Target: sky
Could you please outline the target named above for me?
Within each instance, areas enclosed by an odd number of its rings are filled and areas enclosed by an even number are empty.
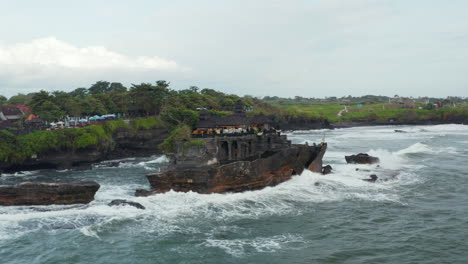
[[[0,93],[8,97],[20,93],[61,90],[70,91],[79,87],[87,87],[99,80],[121,82],[127,86],[136,83],[168,80],[174,89],[185,89],[192,85],[240,95],[295,97],[358,96],[368,94],[394,96],[468,96],[468,1],[464,0],[199,0],[135,0],[131,1],[113,0],[74,1],[52,0],[0,0]]]

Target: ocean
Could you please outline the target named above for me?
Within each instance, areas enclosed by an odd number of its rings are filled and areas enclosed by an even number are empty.
[[[0,185],[8,185],[24,181],[93,180],[101,184],[95,200],[88,205],[7,207],[0,207],[0,263],[113,263],[372,263],[468,263],[468,125],[438,125],[434,126],[401,126],[363,127],[329,130],[298,131],[287,133],[293,143],[318,143],[324,139],[329,144],[323,163],[333,166],[333,174],[322,175],[306,171],[287,182],[257,191],[210,195],[170,192],[149,197],[134,197],[135,189],[150,188],[144,175],[167,165],[167,158],[163,156],[122,159],[118,167],[109,167],[105,161],[86,171],[36,171],[1,175]],[[362,152],[379,157],[380,165],[347,165],[343,156]],[[108,203],[114,199],[125,199],[141,203],[147,210],[142,210],[128,206],[108,207]],[[375,173],[380,179],[375,183],[362,181]]]

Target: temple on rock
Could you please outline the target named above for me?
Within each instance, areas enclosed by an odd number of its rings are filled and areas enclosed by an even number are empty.
[[[234,114],[225,117],[221,117],[202,109],[200,113],[199,121],[196,126],[192,134],[194,138],[214,136],[217,135],[230,135],[235,134],[239,135],[264,133],[279,132],[271,126],[272,120],[268,117],[264,115],[257,115],[250,117],[246,115],[242,101],[238,100],[234,107]]]
[[[244,113],[242,104],[238,102],[235,107],[234,114],[224,117],[219,117],[207,111],[200,112],[200,119],[192,133],[192,140],[178,143],[177,150],[171,157],[171,164],[168,169],[161,172],[146,175],[151,186],[151,190],[137,190],[136,195],[143,196],[175,190],[184,192],[191,191],[204,193],[240,192],[240,191],[261,189],[267,186],[273,186],[290,179],[293,175],[300,174],[306,168],[320,173],[322,169],[322,158],[326,149],[326,143],[311,146],[305,145],[294,145],[278,130],[271,126],[271,120],[263,115],[249,117]]]

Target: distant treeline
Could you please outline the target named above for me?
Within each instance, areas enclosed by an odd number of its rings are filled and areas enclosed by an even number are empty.
[[[270,112],[275,110],[257,98],[249,97],[241,97],[216,91],[212,89],[200,89],[194,86],[181,90],[170,89],[170,83],[162,80],[151,83],[132,84],[129,88],[117,82],[99,81],[87,88],[78,88],[70,92],[59,91],[49,92],[43,90],[33,93],[15,95],[8,99],[0,94],[0,106],[24,104],[32,107],[32,113],[45,120],[55,120],[65,116],[86,116],[101,115],[111,113],[120,113],[132,117],[140,117],[158,115],[164,112],[167,118],[172,118],[177,122],[181,120],[185,124],[184,118],[194,118],[193,110],[205,109],[215,111],[230,111],[237,100],[242,100],[246,106],[257,111],[266,111]]]

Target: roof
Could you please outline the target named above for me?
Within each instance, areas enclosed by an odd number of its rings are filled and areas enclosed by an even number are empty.
[[[217,121],[217,125],[220,126],[230,126],[245,125],[249,125],[250,123],[250,118],[245,115],[246,114],[237,113],[223,118],[219,118]]]
[[[24,104],[19,104],[15,106],[17,108],[22,110],[24,114],[26,114],[32,111],[32,108]]]
[[[251,116],[250,123],[262,124],[269,123],[273,122],[272,121],[271,118],[268,117],[268,116],[261,114],[257,115],[256,115],[252,117]]]
[[[26,121],[32,120],[38,118],[36,115],[32,114],[30,114],[26,119]]]
[[[6,116],[11,116],[22,115],[24,114],[21,109],[17,108],[14,106],[2,106],[4,107],[0,107],[0,112],[4,112],[2,113]]]

